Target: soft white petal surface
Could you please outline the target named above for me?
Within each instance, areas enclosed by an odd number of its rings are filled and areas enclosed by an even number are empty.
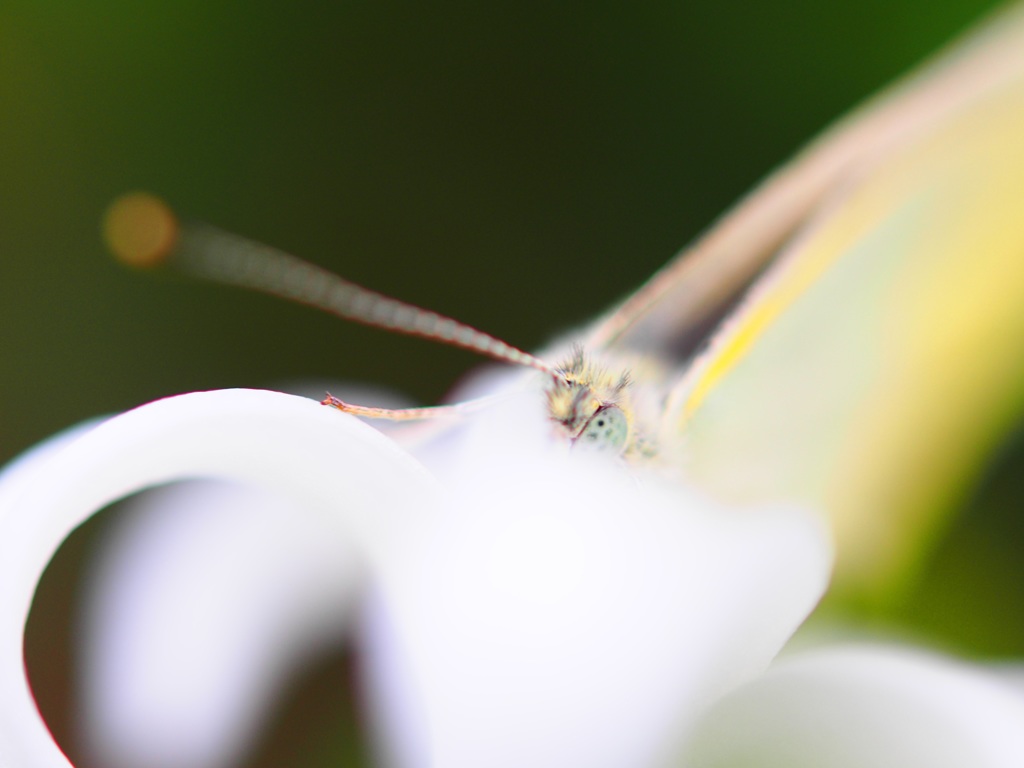
[[[811,609],[826,585],[831,561],[828,538],[812,515],[793,509],[732,510],[650,476],[632,477],[617,462],[551,451],[542,435],[523,435],[528,419],[514,409],[503,423],[483,423],[447,460],[448,472],[459,474],[439,524],[385,563],[365,635],[386,757],[402,766],[485,766],[641,766],[654,764],[688,734],[688,724],[708,701],[760,672]]]
[[[82,688],[82,737],[98,764],[114,768],[206,768],[233,764],[251,742],[292,670],[323,646],[340,642],[345,626],[345,609],[356,583],[356,556],[335,533],[334,526],[326,526],[285,497],[248,486],[220,481],[197,481],[160,488],[136,499],[101,553],[85,607],[85,639]]]
[[[105,537],[95,558],[99,566],[89,581],[83,621],[86,640],[82,653],[80,696],[82,709],[81,738],[99,764],[112,767],[209,768],[237,763],[238,753],[248,747],[294,670],[325,646],[339,644],[347,626],[349,597],[356,586],[356,555],[315,517],[302,514],[290,499],[249,486],[218,481],[182,483],[138,496],[112,535]],[[282,387],[282,391],[318,399],[328,391],[348,401],[398,409],[415,405],[392,391],[347,382],[305,381]],[[379,430],[390,423],[377,421],[370,425]],[[179,627],[192,628],[184,638]]]
[[[336,522],[338,536],[351,536],[364,554],[376,559],[392,530],[405,524],[404,516],[422,515],[436,500],[436,485],[412,458],[371,428],[309,400],[270,392],[234,390],[186,395],[153,403],[109,420],[57,449],[44,451],[19,466],[0,487],[0,679],[0,765],[24,767],[68,765],[39,718],[25,680],[22,659],[22,634],[34,590],[42,571],[66,535],[89,516],[115,500],[147,487],[187,478],[222,478],[253,485],[291,499],[307,514],[318,514],[326,523]]]
[[[1018,662],[1007,664],[997,664],[991,670],[998,675],[1000,679],[1012,686],[1020,696],[1024,697],[1024,664]]]
[[[919,651],[863,646],[804,653],[779,662],[765,676],[726,697],[706,715],[689,759],[681,763],[691,768],[1018,768],[1024,764],[1024,698],[989,671]]]

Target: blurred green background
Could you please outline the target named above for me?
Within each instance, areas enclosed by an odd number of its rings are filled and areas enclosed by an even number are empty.
[[[61,3],[50,0],[5,0],[0,15],[0,460],[79,420],[177,392],[232,386],[265,387],[296,379],[347,379],[389,385],[425,403],[438,399],[476,360],[466,353],[355,326],[266,297],[176,277],[129,272],[107,259],[97,235],[101,213],[114,195],[144,188],[163,195],[181,212],[294,252],[376,289],[454,316],[528,349],[597,313],[634,288],[750,187],[833,119],[913,65],[995,5],[987,0],[788,0],[784,2],[492,3],[119,2]],[[1024,534],[1008,532],[1019,504],[1019,448],[1010,447],[970,506],[988,513],[964,516],[934,587],[908,599],[900,614],[962,651],[1024,653],[1016,553]],[[987,566],[981,576],[964,575],[980,556]],[[65,615],[54,587],[53,621]],[[978,612],[964,630],[960,607]]]

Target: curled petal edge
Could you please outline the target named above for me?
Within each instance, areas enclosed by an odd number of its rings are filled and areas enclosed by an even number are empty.
[[[151,403],[36,449],[0,478],[0,674],[0,764],[24,767],[66,768],[70,763],[52,739],[34,703],[25,674],[22,653],[24,629],[35,588],[50,559],[70,532],[108,504],[147,488],[183,479],[218,478],[264,487],[296,500],[305,509],[335,522],[369,560],[381,557],[395,527],[423,517],[438,497],[437,484],[425,469],[388,439],[358,420],[330,411],[311,400],[273,392],[253,390],[225,390],[182,395]]]

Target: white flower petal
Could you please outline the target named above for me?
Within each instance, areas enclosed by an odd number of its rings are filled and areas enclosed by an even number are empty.
[[[1013,687],[1020,696],[1024,697],[1024,665],[1018,661],[1009,663],[997,664],[990,669],[1004,682]]]
[[[43,465],[48,457],[58,452],[75,440],[90,431],[105,420],[103,419],[92,419],[61,431],[20,454],[0,469],[0,499],[12,497],[24,488],[28,488],[37,481],[37,469]]]
[[[389,759],[403,766],[649,766],[686,735],[688,723],[709,700],[761,671],[813,606],[826,585],[831,561],[829,540],[814,516],[790,509],[734,510],[645,476],[636,481],[614,463],[561,455],[522,439],[514,419],[487,431],[488,440],[469,441],[457,466],[463,482],[454,487],[441,523],[390,561],[378,585],[381,596],[367,625],[366,647]]]
[[[81,742],[87,743],[98,764],[109,766],[186,766],[193,768],[233,764],[265,718],[273,701],[296,667],[323,646],[340,643],[356,574],[354,554],[315,518],[301,514],[288,499],[237,484],[210,481],[180,484],[151,492],[133,501],[131,512],[93,558],[100,566],[88,585],[83,658]],[[327,391],[349,402],[392,408],[415,405],[393,391],[350,382],[304,381],[281,386],[282,391],[319,400]],[[370,424],[387,435],[389,425],[395,427],[393,438],[403,437],[403,424],[377,421]],[[191,627],[186,638],[176,628]]]
[[[941,657],[905,649],[853,646],[846,648],[814,651],[781,661],[763,677],[726,697],[707,714],[689,759],[682,764],[696,768],[832,768],[1018,768],[1024,764],[1024,698],[989,672]]]
[[[283,497],[250,487],[218,480],[169,485],[138,498],[102,548],[90,583],[85,613],[81,735],[97,764],[117,768],[203,768],[234,764],[269,713],[270,706],[296,666],[325,645],[340,642],[356,574],[355,556],[333,532]]]
[[[275,491],[292,499],[306,511],[337,522],[339,536],[348,532],[372,558],[395,526],[419,515],[436,500],[435,483],[417,463],[372,428],[302,398],[268,392],[237,390],[186,395],[153,403],[103,423],[59,450],[49,451],[19,468],[0,488],[0,680],[0,766],[67,766],[66,760],[53,743],[37,713],[24,676],[21,647],[24,626],[36,582],[63,538],[91,514],[114,500],[144,488],[186,478],[226,478]]]

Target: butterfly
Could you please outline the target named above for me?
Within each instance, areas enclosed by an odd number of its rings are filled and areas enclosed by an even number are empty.
[[[632,295],[551,355],[534,356],[462,323],[361,288],[300,259],[204,225],[181,225],[163,202],[142,194],[115,203],[106,220],[107,241],[127,262],[159,261],[169,254],[187,271],[287,297],[368,324],[439,340],[535,370],[543,377],[551,426],[566,443],[623,457],[623,461],[683,465],[688,476],[732,501],[793,498],[829,508],[840,546],[835,585],[867,593],[913,571],[915,542],[936,524],[1010,429],[1024,401],[1024,270],[1024,7],[1005,10],[975,33],[845,118],[772,175]],[[397,411],[353,405],[329,396],[324,403],[359,415],[395,419],[445,418],[470,412],[479,402]]]

